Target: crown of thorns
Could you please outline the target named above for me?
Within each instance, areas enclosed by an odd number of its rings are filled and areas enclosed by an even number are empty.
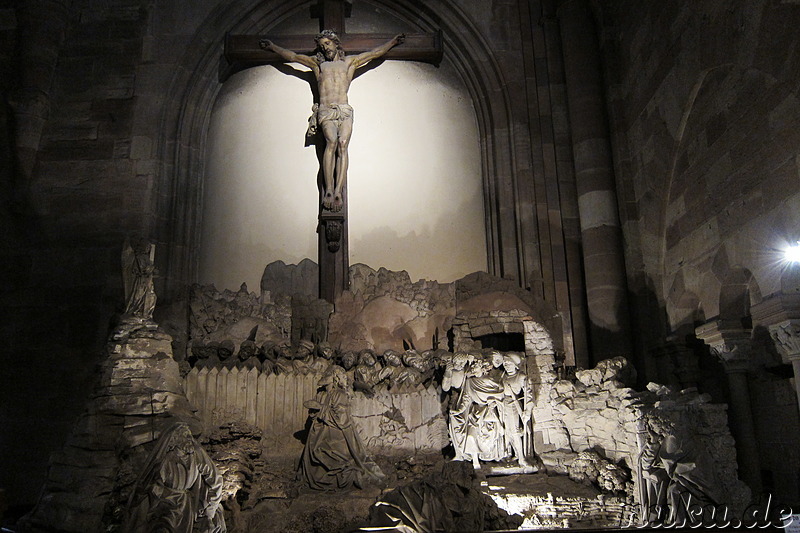
[[[315,38],[315,42],[319,45],[320,40],[324,38],[330,39],[332,41],[336,44],[339,49],[341,47],[341,43],[340,39],[338,35],[334,30],[326,29],[319,33]]]

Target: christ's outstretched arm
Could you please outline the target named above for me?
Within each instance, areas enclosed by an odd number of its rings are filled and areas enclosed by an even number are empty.
[[[405,39],[405,34],[401,33],[390,40],[383,44],[373,49],[354,56],[352,56],[352,64],[356,69],[365,65],[370,61],[377,59],[386,54],[393,47],[403,43]]]

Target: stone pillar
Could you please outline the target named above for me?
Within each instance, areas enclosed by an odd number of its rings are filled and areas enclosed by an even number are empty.
[[[631,352],[630,322],[621,229],[619,218],[604,97],[601,62],[593,17],[588,0],[568,0],[557,11],[562,38],[567,98],[572,139],[582,245],[591,345],[595,361],[617,355],[629,356]]]
[[[751,352],[752,348],[751,331],[736,325],[730,325],[720,319],[696,328],[696,336],[709,346],[713,355],[717,356],[721,361],[728,380],[730,395],[729,424],[736,443],[740,477],[750,487],[754,494],[761,493],[761,470],[750,397],[747,374],[751,364]]]

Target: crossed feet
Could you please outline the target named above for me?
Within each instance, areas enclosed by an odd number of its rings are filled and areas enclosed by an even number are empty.
[[[343,206],[343,200],[342,196],[340,192],[325,192],[322,202],[323,207],[334,212],[337,212],[341,210]]]

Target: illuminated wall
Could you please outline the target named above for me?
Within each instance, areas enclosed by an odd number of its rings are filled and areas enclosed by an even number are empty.
[[[388,61],[354,79],[348,95],[356,117],[350,149],[349,204],[351,262],[408,271],[411,277],[452,281],[473,271],[486,270],[485,232],[478,130],[471,100],[455,75],[445,67]],[[293,264],[307,257],[316,260],[317,176],[318,166],[314,146],[304,147],[306,125],[312,103],[311,87],[300,70],[267,66],[247,70],[233,76],[221,90],[211,120],[206,167],[200,271],[200,283],[213,283],[219,288],[236,288],[244,280],[251,290],[256,290],[265,265],[277,259]]]

